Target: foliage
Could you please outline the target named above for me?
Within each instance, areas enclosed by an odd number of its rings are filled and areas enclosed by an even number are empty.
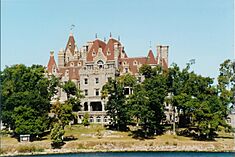
[[[63,136],[65,132],[63,128],[59,123],[55,123],[51,132],[51,136],[52,144],[53,148],[59,148],[63,143]]]
[[[1,73],[0,80],[1,78],[1,84],[2,92],[1,90],[2,110],[2,118],[3,122],[9,125],[16,133],[40,134],[46,129],[48,128],[48,113],[50,109],[50,100],[54,92],[54,88],[51,87],[53,86],[50,81],[44,76],[44,67],[39,65],[32,65],[31,67],[27,67],[21,64],[17,64],[10,67],[6,67]]]
[[[54,115],[54,121],[61,124],[62,128],[64,129],[65,126],[69,124],[69,122],[71,122],[74,118],[74,116],[72,110],[72,105],[67,102],[63,103],[61,103],[58,101],[56,101],[52,106],[51,111]]]
[[[126,97],[124,94],[124,84],[126,83],[121,81],[122,79],[118,81],[117,79],[113,80],[114,79],[110,79],[103,87],[102,92],[103,98],[105,92],[106,96],[109,95],[107,104],[106,104],[105,108],[107,111],[107,115],[109,115],[110,116],[112,120],[111,119],[112,126],[118,130],[125,130],[127,129],[127,125],[129,121],[130,118],[128,114],[128,109],[129,109],[126,103]]]
[[[235,62],[233,62],[230,60],[226,60],[221,64],[220,65],[220,73],[218,77],[218,86],[219,96],[224,106],[228,107],[229,104],[234,104],[231,107],[235,108]],[[227,112],[225,115],[228,114]]]
[[[67,96],[67,103],[71,104],[72,106],[73,111],[79,111],[80,109],[80,99],[84,97],[81,93],[82,93],[81,90],[80,90],[76,87],[75,83],[70,80],[66,82],[65,81],[64,85],[62,85],[63,90],[66,92]]]
[[[89,118],[89,114],[86,112],[84,115],[84,116],[82,120],[82,124],[85,126],[86,126],[90,125]]]

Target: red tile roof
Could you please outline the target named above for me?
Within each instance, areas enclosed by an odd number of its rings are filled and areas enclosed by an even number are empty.
[[[58,70],[54,57],[54,55],[50,55],[50,57],[47,67],[48,72],[51,73],[52,73],[53,68],[56,68],[57,73],[58,71]]]
[[[97,55],[98,51],[99,47],[100,49],[101,47],[103,52],[106,46],[106,44],[102,41],[98,39],[97,38],[94,42],[93,40],[93,43],[87,55],[87,61],[93,61],[93,58]],[[93,52],[95,52],[95,56],[93,56]]]
[[[147,58],[147,64],[156,64],[157,63],[154,57],[152,50],[150,48]]]
[[[68,48],[72,54],[74,54],[75,46],[75,40],[73,35],[71,34],[70,35],[65,49],[65,53],[66,52]]]
[[[121,45],[120,42],[115,39],[111,38],[111,40],[110,38],[104,50],[104,54],[107,58],[107,60],[114,60],[114,44],[117,43],[120,45]],[[109,55],[108,53],[109,51]]]

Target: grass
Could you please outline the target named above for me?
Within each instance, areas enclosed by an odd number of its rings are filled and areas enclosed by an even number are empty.
[[[158,147],[166,146],[167,147],[173,147],[177,150],[181,147],[196,146],[202,148],[207,148],[212,151],[215,150],[220,151],[231,150],[235,147],[234,140],[232,134],[221,132],[218,137],[213,141],[206,142],[200,141],[196,141],[189,137],[180,136],[167,134],[156,136],[154,138],[145,140],[140,140],[132,138],[131,132],[123,132],[106,130],[106,128],[101,125],[93,124],[88,127],[84,127],[83,125],[72,125],[71,127],[67,126],[65,129],[65,137],[74,137],[74,139],[65,142],[65,145],[61,148],[64,149],[87,150],[104,150],[109,151],[113,149],[121,150],[126,149],[134,149],[136,146],[136,149],[150,147],[154,149]],[[46,135],[41,141],[37,141],[26,143],[20,143],[14,138],[6,136],[2,136],[2,148],[0,151],[0,153],[15,152],[19,152],[23,153],[28,152],[41,152],[46,150],[51,149],[50,135]]]

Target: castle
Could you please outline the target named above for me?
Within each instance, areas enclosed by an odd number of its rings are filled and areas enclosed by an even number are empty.
[[[47,66],[47,70],[49,75],[54,75],[60,78],[60,82],[65,82],[69,80],[73,81],[81,91],[83,91],[84,98],[82,98],[81,103],[82,109],[77,113],[78,119],[78,123],[81,123],[83,117],[85,112],[88,112],[90,116],[90,122],[99,123],[109,123],[109,117],[107,117],[105,109],[105,100],[101,100],[101,92],[103,85],[107,82],[109,78],[115,78],[115,73],[118,69],[121,75],[129,73],[137,78],[137,80],[141,82],[144,78],[139,73],[139,69],[143,64],[147,64],[153,67],[157,65],[161,65],[164,69],[168,69],[168,52],[169,46],[160,45],[156,47],[157,52],[155,58],[153,51],[150,49],[146,57],[128,57],[127,53],[125,52],[124,47],[120,41],[115,39],[110,35],[109,41],[103,41],[97,38],[93,41],[89,42],[83,46],[79,50],[76,44],[74,37],[72,33],[70,33],[68,41],[64,50],[62,48],[58,53],[58,64],[56,64],[53,51],[50,52],[50,58]],[[60,88],[57,96],[58,96],[63,103],[67,98],[66,93]],[[131,89],[127,89],[127,94],[131,94]]]

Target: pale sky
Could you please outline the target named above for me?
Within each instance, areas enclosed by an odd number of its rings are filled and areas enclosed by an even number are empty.
[[[196,63],[192,66],[195,72],[204,76],[217,77],[219,66],[225,59],[233,59],[234,33],[234,0],[1,0],[1,62],[2,70],[6,65],[10,65],[22,63],[27,65],[36,64],[41,64],[46,66],[50,55],[50,50],[54,50],[56,55],[61,48],[65,48],[69,34],[71,25],[75,24],[74,35],[79,48],[88,41],[94,39],[97,32],[99,39],[108,38],[111,31],[114,38],[120,37],[128,56],[147,56],[151,41],[152,48],[156,56],[156,45],[160,44],[165,45],[169,45],[169,63],[176,63],[182,68],[191,59],[195,59]]]

